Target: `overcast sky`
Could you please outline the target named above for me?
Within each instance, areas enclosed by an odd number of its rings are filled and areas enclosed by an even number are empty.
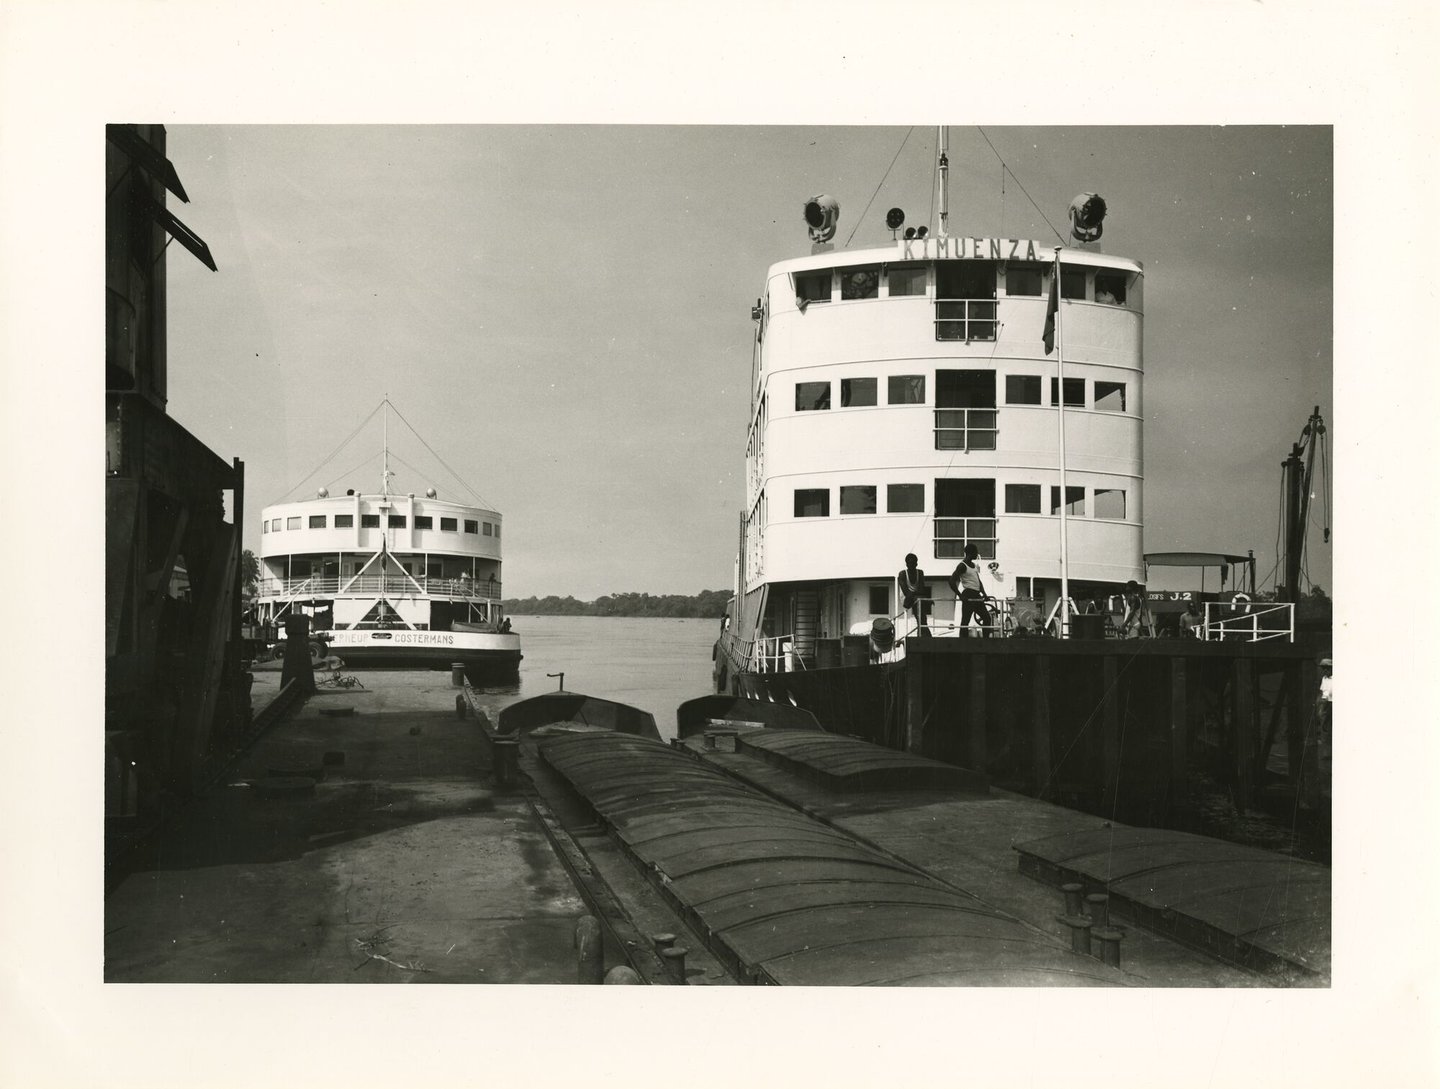
[[[447,465],[505,517],[506,594],[692,593],[730,585],[742,489],[753,302],[769,263],[809,252],[800,207],[819,190],[841,201],[839,243],[886,243],[885,210],[899,204],[914,223],[931,221],[935,127],[431,126],[170,126],[168,152],[193,202],[173,209],[208,242],[220,269],[211,273],[178,246],[169,249],[170,413],[219,453],[247,462],[246,544],[257,548],[260,506],[327,487],[376,489],[380,473],[378,422],[314,473],[386,395],[446,463],[392,422],[397,489],[465,499]],[[951,233],[1040,239],[1050,245],[1076,192],[1099,191],[1111,208],[1102,247],[1146,265],[1145,549],[1256,550],[1261,578],[1274,567],[1280,464],[1316,404],[1329,417],[1331,391],[1332,141],[1329,127],[978,128],[951,127]],[[1308,563],[1311,579],[1329,587],[1329,549],[1315,532]],[[1317,470],[1316,526],[1325,513]]]

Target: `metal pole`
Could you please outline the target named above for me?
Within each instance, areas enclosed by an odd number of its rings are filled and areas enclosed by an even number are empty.
[[[1056,293],[1055,340],[1057,359],[1057,400],[1058,404],[1060,547],[1061,601],[1061,638],[1069,638],[1070,626],[1068,578],[1068,543],[1066,453],[1065,426],[1065,396],[1063,362],[1063,344],[1061,332],[1061,313],[1062,309],[1060,247],[1055,247],[1054,288]]]

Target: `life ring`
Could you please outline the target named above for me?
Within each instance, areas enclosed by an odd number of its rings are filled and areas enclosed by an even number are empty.
[[[1243,592],[1236,592],[1231,596],[1230,603],[1232,610],[1236,611],[1242,614],[1248,614],[1251,609],[1251,599],[1249,595]]]

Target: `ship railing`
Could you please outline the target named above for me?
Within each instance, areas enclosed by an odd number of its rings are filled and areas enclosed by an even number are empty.
[[[995,406],[979,408],[935,408],[934,413],[934,440],[936,449],[973,450],[993,451],[998,447],[998,411]]]
[[[1256,642],[1278,639],[1293,643],[1295,634],[1294,603],[1257,602],[1238,599],[1227,602],[1205,602],[1200,637],[1206,641],[1233,641]]]
[[[498,581],[432,577],[424,576],[413,578],[401,575],[362,575],[336,578],[317,576],[287,579],[269,578],[257,582],[257,596],[280,599],[281,604],[298,599],[332,597],[341,592],[354,595],[407,596],[423,594],[435,598],[495,602],[502,598],[502,584]]]
[[[772,637],[738,640],[737,653],[752,671],[763,673],[774,673],[801,670],[808,668],[802,656],[795,653],[793,634]]]

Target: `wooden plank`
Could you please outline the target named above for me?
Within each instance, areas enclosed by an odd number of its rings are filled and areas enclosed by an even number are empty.
[[[1120,775],[1118,664],[1115,654],[1106,654],[1102,660],[1102,682],[1103,688],[1100,727],[1100,748],[1099,774],[1101,793],[1101,805],[1104,812],[1113,814]]]
[[[1034,660],[1034,672],[1032,694],[1031,729],[1031,757],[1033,789],[1037,797],[1042,795],[1049,782],[1051,770],[1051,728],[1049,708],[1050,680],[1050,657],[1045,654],[1038,654]]]
[[[1187,692],[1188,663],[1186,658],[1174,655],[1170,660],[1171,688],[1170,713],[1170,795],[1172,807],[1187,808],[1189,801],[1189,734]]]
[[[987,750],[986,683],[987,678],[986,658],[979,656],[969,658],[969,695],[966,719],[967,741],[967,754],[970,767],[983,773],[986,768],[988,755]]]
[[[1235,773],[1237,788],[1237,804],[1242,810],[1252,807],[1254,799],[1254,767],[1257,724],[1254,712],[1253,680],[1254,676],[1252,663],[1246,659],[1237,659],[1234,663],[1232,678],[1232,715],[1235,740]]]

